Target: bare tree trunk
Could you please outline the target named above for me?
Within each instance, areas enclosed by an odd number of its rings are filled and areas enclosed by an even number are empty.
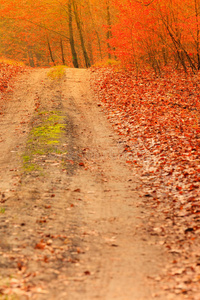
[[[75,68],[79,68],[78,60],[76,51],[75,46],[73,31],[72,16],[72,0],[69,0],[68,3],[68,12],[69,24],[68,22],[69,28],[69,36],[70,36],[69,38],[71,50],[72,56],[73,64]]]
[[[103,59],[101,46],[101,42],[99,34],[97,30],[96,31],[96,26],[94,20],[93,15],[91,11],[91,8],[89,0],[87,3],[88,5],[89,12],[92,22],[93,27],[97,38],[99,51],[101,61]]]
[[[29,48],[28,50],[28,54],[29,62],[30,66],[34,68],[35,66],[34,59],[33,58],[33,54],[31,50]]]
[[[47,42],[48,48],[51,60],[52,61],[54,65],[56,65],[55,62],[55,60],[54,60],[52,51],[49,38],[48,34],[46,32]]]
[[[183,67],[185,72],[187,73],[187,68],[186,64],[185,59],[186,58],[193,72],[195,72],[197,69],[194,62],[193,61],[182,43],[181,40],[180,36],[175,32],[174,31],[172,25],[168,22],[170,21],[166,20],[161,11],[161,10],[159,11],[161,20],[167,31],[172,41],[176,51],[178,59]]]
[[[111,47],[109,41],[109,40],[112,36],[111,27],[111,20],[110,9],[109,0],[107,0],[107,24],[108,27],[107,32],[107,44],[108,54],[108,58],[111,59],[111,52],[110,54]]]
[[[200,35],[199,20],[199,9],[198,5],[197,0],[194,0],[195,4],[195,8],[196,20],[196,28],[197,26],[196,31],[197,29],[196,38],[197,38],[196,42],[197,58],[197,69],[200,70],[200,50],[199,46],[200,42]]]
[[[60,45],[61,49],[62,63],[64,65],[66,65],[65,60],[64,51],[62,38],[60,38]]]
[[[94,63],[94,61],[93,50],[91,41],[89,39],[88,44],[88,45],[90,60],[92,66]]]
[[[87,68],[91,66],[90,60],[88,55],[87,52],[85,45],[81,23],[78,13],[77,6],[75,2],[75,0],[72,0],[74,11],[75,18],[77,26],[79,33],[81,44],[82,49],[84,57],[85,63],[85,64]]]

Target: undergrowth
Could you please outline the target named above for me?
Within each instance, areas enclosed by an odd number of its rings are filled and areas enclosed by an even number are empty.
[[[0,64],[8,65],[13,66],[18,66],[25,67],[25,64],[24,63],[20,61],[16,61],[11,59],[4,58],[0,58]]]
[[[62,77],[65,75],[65,71],[67,67],[63,65],[60,65],[50,68],[49,73],[48,71],[47,76],[53,80],[64,78]]]
[[[121,64],[121,62],[117,60],[113,59],[106,59],[108,60],[103,60],[98,62],[93,65],[93,67],[101,67],[116,66],[120,66]]]

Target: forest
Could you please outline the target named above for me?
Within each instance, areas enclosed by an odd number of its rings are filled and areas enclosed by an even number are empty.
[[[152,68],[156,73],[160,73],[168,66],[182,69],[186,72],[190,71],[195,72],[200,69],[200,31],[199,14],[200,4],[198,0],[189,1],[185,0],[140,0],[104,0],[100,1],[92,0],[37,0],[33,1],[25,0],[21,1],[15,0],[1,0],[0,11],[0,25],[1,37],[0,56],[21,61],[30,66],[46,66],[60,64],[77,67],[87,67],[104,62],[110,59],[116,60],[124,65],[132,66],[136,70]]]

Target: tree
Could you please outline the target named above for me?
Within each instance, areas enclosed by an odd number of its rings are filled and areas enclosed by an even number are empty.
[[[68,3],[68,11],[69,27],[70,43],[72,56],[73,64],[75,68],[78,68],[79,67],[77,55],[75,48],[74,36],[73,32],[72,17],[72,0],[69,0]]]
[[[4,36],[0,49],[0,55],[4,55],[21,60],[32,66],[43,65],[41,66],[60,64],[72,65],[77,68],[80,67],[89,67],[93,64],[111,54],[112,48],[110,44],[112,26],[111,21],[111,0],[102,0],[100,3],[96,0],[34,0],[36,1],[27,0],[22,1],[14,0],[2,1],[0,11],[0,16],[1,30]]]
[[[83,51],[83,55],[85,60],[85,64],[87,68],[91,66],[90,62],[86,48],[84,39],[83,35],[83,31],[80,18],[78,12],[78,8],[77,4],[75,0],[72,0],[74,12],[76,22],[78,30],[81,43],[82,51]]]

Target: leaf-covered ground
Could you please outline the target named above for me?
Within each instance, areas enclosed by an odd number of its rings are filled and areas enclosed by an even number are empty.
[[[5,104],[9,99],[6,95],[13,90],[13,81],[18,74],[23,72],[27,69],[23,66],[23,64],[12,61],[6,60],[1,60],[0,58],[0,116],[3,115],[4,107]],[[0,135],[0,144],[2,141],[2,139]]]
[[[5,61],[0,59],[0,101],[2,98],[4,93],[12,89],[11,79],[17,75],[25,70],[24,66],[22,64],[11,61]]]
[[[93,69],[92,84],[94,88],[98,105],[105,111],[109,120],[119,135],[120,150],[123,144],[123,151],[121,155],[125,157],[127,164],[135,175],[136,171],[140,177],[140,183],[137,190],[141,195],[141,201],[145,212],[150,213],[144,215],[145,223],[144,230],[148,231],[152,236],[157,236],[160,244],[165,246],[167,250],[171,253],[173,258],[166,267],[165,275],[151,278],[163,282],[163,288],[169,292],[169,299],[176,299],[174,294],[179,295],[181,299],[200,300],[200,256],[199,252],[200,238],[200,163],[199,156],[200,130],[199,126],[200,118],[200,87],[198,75],[191,76],[176,72],[169,72],[159,78],[149,73],[144,73],[137,76],[131,71],[124,72],[109,68],[103,69]],[[1,113],[1,106],[8,97],[4,97],[7,91],[12,90],[12,81],[19,72],[23,72],[25,68],[4,63],[0,65],[0,115]]]
[[[130,71],[121,71],[109,68],[93,69],[92,83],[94,87],[98,103],[106,112],[108,118],[120,136],[120,142],[125,146],[122,155],[126,155],[128,165],[140,174],[141,184],[138,188],[141,192],[143,205],[153,211],[146,228],[154,235],[160,235],[160,243],[165,245],[168,250],[173,254],[174,258],[166,268],[166,276],[169,284],[163,288],[171,290],[177,294],[182,294],[184,299],[199,299],[200,275],[200,255],[199,251],[200,237],[200,147],[200,90],[199,75],[187,75],[177,72],[168,72],[160,77],[147,72],[137,75]],[[161,277],[155,280],[162,280]]]

